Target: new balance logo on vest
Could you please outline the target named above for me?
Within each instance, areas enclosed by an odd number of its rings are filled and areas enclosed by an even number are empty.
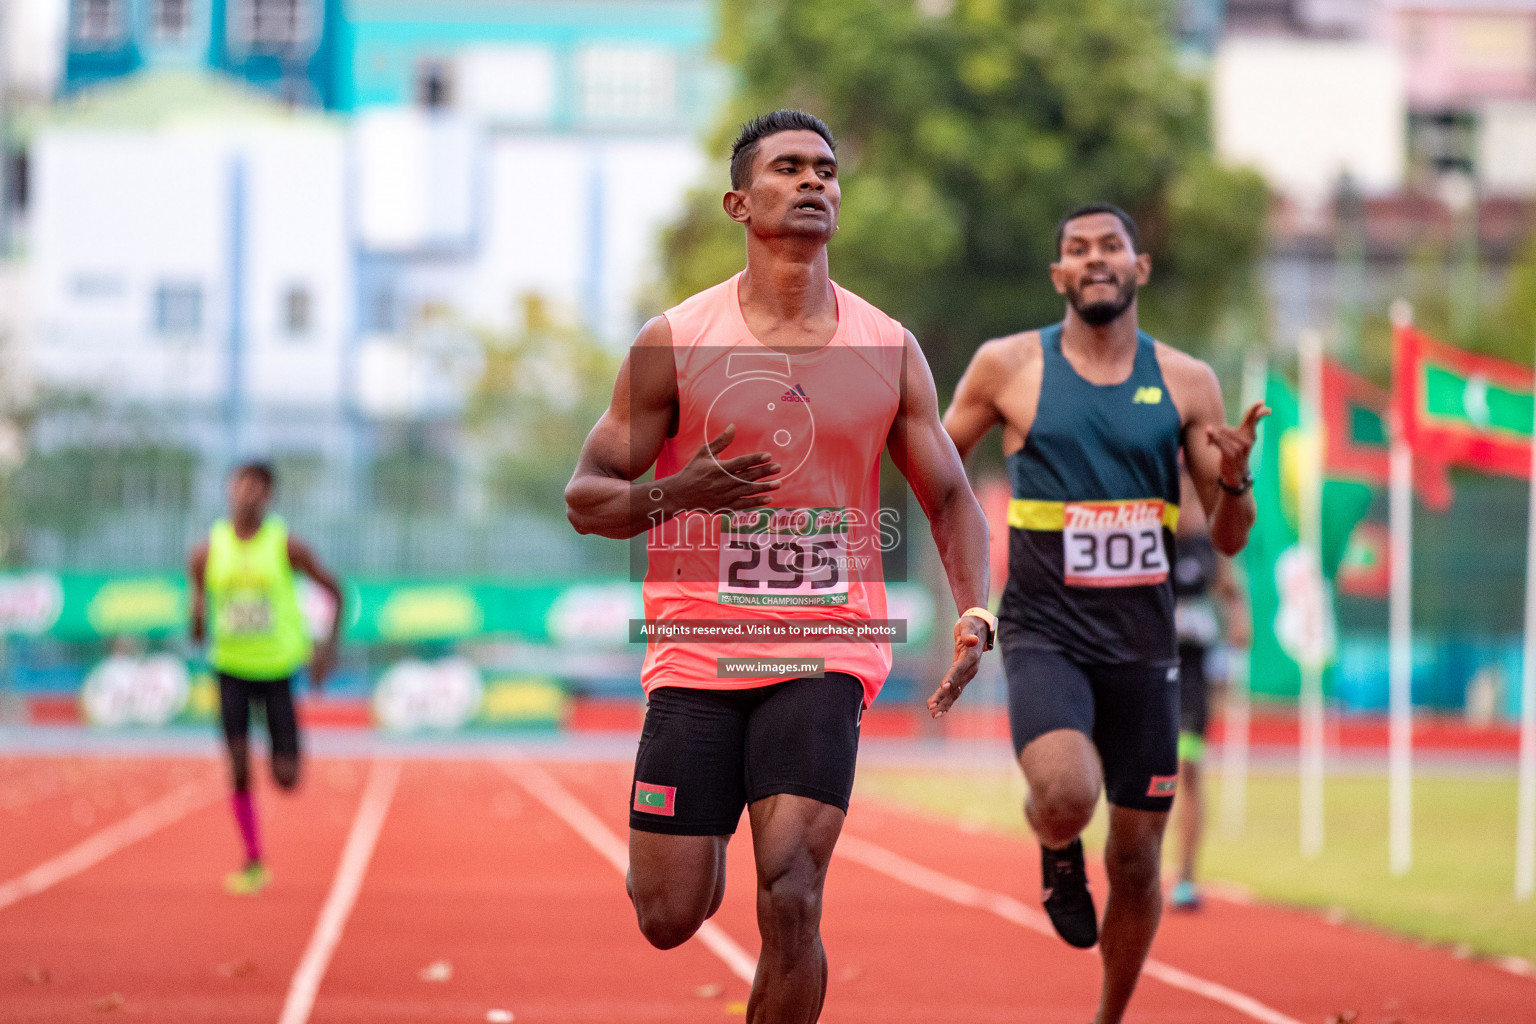
[[[1161,387],[1149,386],[1138,387],[1133,396],[1133,404],[1157,405],[1161,403],[1163,393]]]
[[[781,398],[781,401],[806,404],[810,403],[809,397],[806,393],[801,385],[795,384],[791,389],[787,390]]]

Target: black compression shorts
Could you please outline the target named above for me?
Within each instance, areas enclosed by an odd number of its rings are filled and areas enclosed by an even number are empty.
[[[1058,729],[1074,729],[1091,738],[1102,763],[1106,797],[1113,806],[1164,812],[1169,810],[1176,787],[1180,689],[1177,661],[1171,660],[1101,665],[1075,662],[1054,651],[1023,646],[1007,620],[1000,625],[1000,638],[1008,684],[1010,725],[1016,755],[1037,737]]]
[[[649,696],[630,795],[630,828],[664,835],[734,835],[744,806],[774,794],[791,794],[818,800],[846,812],[853,783],[863,699],[863,684],[850,674],[828,673],[825,677],[798,679],[747,689],[729,691],[659,686]]]
[[[297,757],[299,753],[298,730],[290,677],[277,680],[250,680],[220,672],[218,676],[222,727],[227,741],[244,741],[248,737],[251,700],[262,700],[271,743],[271,754]]]

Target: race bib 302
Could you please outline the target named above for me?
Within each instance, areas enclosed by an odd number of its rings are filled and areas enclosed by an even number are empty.
[[[1070,586],[1093,587],[1124,587],[1159,584],[1169,577],[1169,562],[1163,534],[1165,502],[1158,498],[1132,501],[1068,502],[1064,505],[1063,543],[1065,583]]]

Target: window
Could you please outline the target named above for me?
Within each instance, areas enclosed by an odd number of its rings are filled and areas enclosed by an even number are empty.
[[[393,291],[387,287],[378,289],[373,295],[370,304],[370,330],[376,333],[393,334],[398,330],[397,300]]]
[[[417,77],[417,98],[420,105],[430,110],[440,109],[449,106],[451,96],[449,68],[445,62],[437,60],[428,60],[419,63]]]
[[[202,328],[203,298],[201,285],[195,283],[177,282],[162,283],[156,290],[154,304],[155,327],[157,332],[163,335],[182,335],[199,333]]]
[[[674,115],[676,104],[676,62],[673,54],[663,50],[643,48],[593,47],[582,52],[579,61],[583,115],[589,120],[610,122],[621,121],[666,121]]]
[[[1501,74],[1529,78],[1536,61],[1536,33],[1528,16],[1523,14],[1466,14],[1454,18],[1452,36],[1457,70],[1463,73]]]
[[[152,11],[152,24],[155,37],[163,41],[184,41],[192,29],[192,0],[155,0]]]
[[[22,150],[8,155],[5,177],[5,186],[6,190],[5,203],[8,209],[23,212],[27,210],[30,194],[30,164],[28,151]]]
[[[1409,143],[1410,159],[1419,175],[1434,178],[1450,173],[1470,174],[1474,171],[1476,144],[1476,118],[1472,111],[1451,109],[1438,111],[1416,111],[1409,114]]]
[[[283,322],[286,333],[292,337],[302,337],[310,332],[312,325],[312,297],[308,288],[302,285],[296,285],[291,287],[284,293],[282,303]]]
[[[70,293],[74,299],[84,301],[121,299],[126,291],[124,280],[120,275],[108,271],[88,270],[75,274],[70,282]]]
[[[553,50],[546,46],[489,44],[469,47],[455,56],[453,63],[452,102],[455,107],[494,121],[530,123],[548,122],[554,111],[558,68]]]
[[[299,46],[310,38],[312,31],[311,4],[306,0],[236,0],[231,4],[230,31],[232,39],[238,46],[260,51],[289,50]]]
[[[126,28],[125,9],[125,0],[75,0],[72,6],[73,16],[73,35],[78,42],[90,44],[101,44],[115,42],[123,36]]]

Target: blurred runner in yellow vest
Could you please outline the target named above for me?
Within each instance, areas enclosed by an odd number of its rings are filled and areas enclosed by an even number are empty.
[[[281,518],[266,514],[275,486],[271,466],[252,461],[235,468],[228,487],[229,517],[213,524],[208,540],[194,548],[189,560],[192,602],[191,631],[194,642],[209,640],[208,660],[218,677],[222,726],[232,770],[232,807],[245,846],[246,866],[226,878],[226,888],[233,894],[250,895],[260,891],[271,877],[262,860],[258,827],[251,797],[248,738],[251,700],[262,700],[271,741],[271,766],[275,782],[286,791],[296,787],[299,778],[300,752],[291,677],[309,661],[309,685],[318,691],[336,663],[343,599],[339,583],[300,539],[290,536]],[[298,598],[294,570],[304,573],[330,595],[335,611],[327,639],[313,649]]]

